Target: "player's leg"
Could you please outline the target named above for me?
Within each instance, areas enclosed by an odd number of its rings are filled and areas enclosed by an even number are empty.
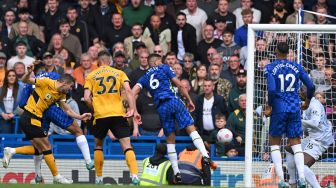
[[[304,152],[304,172],[306,181],[314,188],[319,188],[321,187],[317,179],[315,174],[311,169],[310,167],[315,163],[315,159],[311,156],[308,154]]]
[[[171,163],[175,177],[174,175],[174,179],[176,183],[181,183],[182,181],[182,179],[180,171],[178,165],[178,159],[176,150],[175,145],[175,133],[176,132],[172,131],[176,129],[165,129],[164,128],[166,137],[167,145],[167,151],[168,157]],[[171,123],[174,125],[174,122]]]
[[[287,170],[289,175],[289,179],[288,183],[289,183],[291,187],[296,187],[297,180],[296,175],[296,169],[295,165],[294,156],[291,148],[290,145],[287,145],[285,148],[286,158],[286,162]]]
[[[33,145],[35,145],[39,151],[42,151],[43,156],[44,154],[44,159],[52,174],[54,178],[54,183],[67,184],[71,184],[73,181],[65,178],[59,174],[58,169],[56,164],[55,159],[52,153],[51,146],[49,142],[48,137],[35,137],[37,138],[33,138],[32,141]]]
[[[113,122],[110,127],[110,130],[119,141],[120,143],[125,156],[125,159],[130,171],[132,180],[132,184],[137,185],[140,183],[140,179],[138,177],[138,169],[136,160],[136,156],[132,147],[130,137],[131,133],[131,129],[126,119],[122,117],[112,117]]]
[[[81,129],[75,120],[68,116],[61,108],[56,105],[52,105],[44,112],[43,116],[47,119],[52,122],[59,127],[63,129],[65,129],[72,133],[76,138],[76,142],[85,160],[87,169],[90,170],[94,167],[93,163],[91,159],[90,152],[87,140],[83,133]]]
[[[282,135],[285,131],[285,126],[284,122],[286,118],[286,113],[281,113],[283,114],[272,114],[270,122],[269,135],[269,145],[270,145],[272,161],[273,161],[276,173],[279,178],[279,187],[286,187],[286,185],[284,179],[284,174],[282,166],[282,158],[280,150],[280,146],[281,138]]]
[[[103,150],[103,146],[104,140],[108,132],[111,122],[109,118],[99,118],[101,119],[96,119],[95,125],[93,125],[92,129],[92,133],[94,136],[94,143],[95,141],[94,150],[94,163],[96,175],[96,178],[95,183],[98,184],[103,184],[103,177],[102,175],[103,171],[104,157]]]
[[[306,187],[305,181],[304,166],[304,156],[301,144],[301,137],[303,133],[302,131],[301,120],[301,112],[296,112],[298,113],[289,113],[287,128],[286,134],[289,139],[290,144],[293,152],[295,164],[297,171],[299,180],[298,181],[298,186],[302,188]]]

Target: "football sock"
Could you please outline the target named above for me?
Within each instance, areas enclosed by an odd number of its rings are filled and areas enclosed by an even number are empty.
[[[80,149],[85,161],[86,161],[86,164],[92,163],[91,162],[90,152],[87,140],[85,136],[83,135],[80,136],[76,137],[76,141],[79,148]]]
[[[177,156],[175,146],[175,144],[167,144],[167,149],[168,157],[171,163],[174,173],[174,175],[175,175],[180,172],[178,166]]]
[[[290,153],[286,151],[286,164],[289,176],[289,180],[288,183],[291,184],[295,184],[296,182],[296,169],[295,165],[294,156]]]
[[[278,176],[280,181],[283,180],[284,180],[284,175],[282,167],[282,159],[280,151],[280,149],[279,145],[272,145],[271,148],[271,156],[273,161],[277,176]]]
[[[51,172],[53,176],[57,176],[58,174],[58,170],[56,164],[55,159],[53,155],[51,150],[46,150],[48,151],[44,151],[42,152],[44,156],[44,159]]]
[[[128,165],[131,175],[138,175],[138,169],[136,161],[136,157],[133,149],[131,148],[129,148],[125,150],[124,153],[127,165]]]
[[[190,133],[190,136],[193,142],[197,149],[201,152],[202,156],[204,156],[209,158],[209,156],[204,144],[204,143],[202,139],[198,133],[197,131],[194,131]]]
[[[304,179],[305,178],[304,169],[304,156],[302,150],[301,144],[299,144],[291,146],[292,149],[294,154],[294,158],[298,175],[300,179]]]
[[[35,155],[33,156],[34,160],[35,172],[37,176],[42,177],[41,170],[42,158],[43,160],[43,155]]]
[[[35,150],[37,150],[31,145],[27,146],[23,146],[15,148],[15,153],[18,154],[30,155],[34,155],[35,154]]]
[[[101,149],[95,149],[94,152],[94,162],[96,174],[96,176],[101,177],[102,175],[104,160],[103,150]]]
[[[305,164],[304,168],[304,172],[306,180],[313,188],[320,188],[320,185],[316,178],[316,176],[312,170],[307,166]]]

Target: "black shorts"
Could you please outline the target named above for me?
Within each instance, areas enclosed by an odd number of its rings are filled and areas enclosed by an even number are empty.
[[[34,138],[41,138],[46,137],[48,136],[47,131],[44,130],[41,125],[41,118],[38,117],[25,110],[21,116],[20,117],[20,126],[22,130],[25,134],[27,139],[30,140],[31,140]],[[38,126],[39,125],[41,126]]]
[[[113,133],[115,137],[119,139],[127,137],[130,137],[131,133],[131,129],[127,121],[127,119],[121,116],[117,116],[115,117],[109,117],[96,119],[96,123],[92,128],[92,132],[95,138],[102,139],[107,135],[109,129]]]

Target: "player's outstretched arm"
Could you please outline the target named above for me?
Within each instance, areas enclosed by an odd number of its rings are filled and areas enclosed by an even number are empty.
[[[78,119],[83,121],[87,121],[87,120],[91,119],[92,116],[91,113],[83,113],[82,115],[78,114],[72,110],[70,106],[64,101],[60,101],[60,105],[62,109],[66,112],[66,114],[73,118]]]
[[[85,89],[84,92],[84,100],[88,107],[93,111],[92,98],[91,91],[89,89]]]
[[[188,102],[188,108],[191,112],[195,110],[195,107],[192,101],[192,100],[189,95],[187,90],[183,87],[182,86],[180,80],[176,77],[174,77],[171,79],[175,85],[176,86],[177,86],[179,90],[182,94],[183,96],[187,98]]]
[[[30,65],[28,65],[27,68],[27,72],[23,75],[22,80],[24,83],[31,84],[35,84],[35,78],[33,77],[32,76],[34,69],[34,65],[32,64]]]

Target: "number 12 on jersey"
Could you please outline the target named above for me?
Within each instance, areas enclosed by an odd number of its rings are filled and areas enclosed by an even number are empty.
[[[280,80],[280,88],[281,92],[292,92],[296,89],[294,88],[293,87],[296,79],[295,76],[293,74],[289,74],[283,75],[285,74],[279,74],[278,77]],[[289,85],[287,83],[286,85],[288,85],[287,88],[285,89],[285,82],[290,82]]]

